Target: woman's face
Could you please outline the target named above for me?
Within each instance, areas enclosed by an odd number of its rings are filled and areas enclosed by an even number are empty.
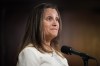
[[[43,24],[44,34],[45,38],[51,38],[52,39],[57,36],[59,28],[59,18],[58,14],[56,10],[51,8],[46,8],[45,10],[44,8],[43,19]]]

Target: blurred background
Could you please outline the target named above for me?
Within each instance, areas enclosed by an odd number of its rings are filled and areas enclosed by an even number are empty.
[[[0,25],[0,60],[0,65],[3,66],[16,66],[16,55],[17,49],[19,45],[22,40],[23,35],[25,30],[25,26],[27,21],[27,18],[30,12],[31,8],[38,4],[42,2],[49,2],[57,4],[58,7],[60,11],[63,24],[63,28],[62,30],[60,44],[62,45],[66,45],[71,47],[79,51],[86,53],[91,56],[96,58],[98,60],[99,66],[100,66],[100,1],[92,0],[83,0],[79,1],[71,0],[0,0],[0,14],[1,18]],[[69,55],[65,54],[65,55],[68,60],[69,66],[84,66],[82,58],[76,55]],[[94,60],[89,59],[88,64],[88,66],[96,66],[96,61]]]

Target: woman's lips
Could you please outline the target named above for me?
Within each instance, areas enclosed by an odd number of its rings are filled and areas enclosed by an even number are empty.
[[[54,29],[50,29],[53,30],[59,30],[55,28],[52,28]]]
[[[54,31],[58,31],[58,29],[54,29],[56,28],[50,30],[53,32]]]

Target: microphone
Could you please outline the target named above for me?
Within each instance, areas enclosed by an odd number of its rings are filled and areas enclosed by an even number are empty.
[[[77,51],[73,49],[71,48],[73,47],[66,46],[62,46],[61,48],[61,52],[65,53],[66,54],[71,54],[69,55],[73,54],[77,55],[83,58],[91,59],[96,60],[96,58],[92,57],[87,54]]]

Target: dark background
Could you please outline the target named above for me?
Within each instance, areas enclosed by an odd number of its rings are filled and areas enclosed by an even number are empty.
[[[63,22],[63,28],[61,36],[61,45],[67,45],[72,47],[80,51],[87,53],[92,56],[96,58],[97,58],[99,65],[100,63],[100,28],[100,1],[92,0],[83,0],[79,1],[71,0],[36,0],[0,0],[0,14],[1,18],[0,25],[0,60],[0,66],[16,66],[16,55],[17,49],[19,45],[22,40],[23,35],[24,33],[25,27],[27,20],[27,18],[29,14],[32,7],[39,3],[44,2],[51,2],[57,4],[58,7],[61,13],[61,17]],[[67,60],[68,58],[69,66],[84,66],[81,57],[74,55],[66,55]],[[90,59],[88,62],[89,62],[89,66],[96,66],[96,62],[95,61]]]

